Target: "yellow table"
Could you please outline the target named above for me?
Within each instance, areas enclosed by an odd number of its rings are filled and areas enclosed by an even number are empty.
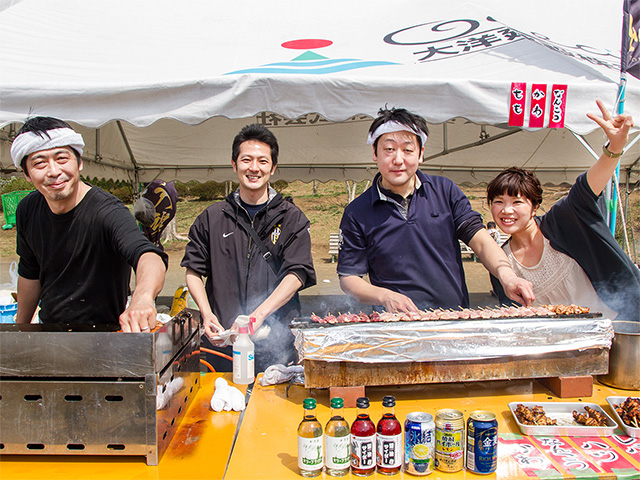
[[[375,423],[382,415],[381,399],[385,395],[393,395],[397,398],[396,415],[402,423],[409,412],[424,411],[433,414],[440,408],[454,408],[462,411],[466,418],[471,411],[482,409],[497,413],[500,435],[498,469],[493,475],[478,475],[465,471],[454,473],[433,472],[426,479],[476,479],[485,478],[510,479],[561,478],[640,478],[640,440],[622,436],[619,440],[630,443],[624,447],[616,437],[583,439],[558,437],[545,440],[541,437],[522,436],[508,408],[508,403],[515,401],[525,402],[577,401],[577,399],[559,399],[535,381],[519,380],[515,381],[474,382],[459,384],[440,384],[394,387],[367,387],[366,392],[371,401],[370,415]],[[287,398],[284,385],[263,387],[256,383],[233,450],[225,480],[268,479],[300,479],[297,469],[297,427],[303,415],[302,401],[310,392],[302,387],[292,387]],[[600,405],[611,415],[610,409],[606,401],[606,396],[640,396],[640,392],[626,391],[610,388],[595,382],[593,396],[581,400]],[[317,417],[324,426],[330,417],[329,390],[313,390],[310,395],[318,400]],[[618,466],[624,467],[613,472],[607,462],[612,452],[619,457]],[[350,424],[356,417],[356,408],[344,409],[346,419]],[[401,473],[392,478],[401,479],[421,478]],[[377,473],[372,478],[391,478]],[[319,478],[333,478],[323,473]],[[360,478],[349,474],[346,478]],[[622,430],[615,430],[623,436]]]
[[[95,480],[158,479],[192,480],[201,479],[219,479],[223,477],[240,418],[241,412],[213,412],[210,407],[210,401],[213,394],[215,379],[221,376],[231,384],[232,373],[211,373],[202,377],[201,387],[160,461],[158,466],[146,466],[145,457],[92,456],[0,455],[0,480],[34,479]],[[246,392],[246,386],[237,386],[241,391]]]
[[[230,381],[231,374],[222,374],[208,374],[203,377],[202,386],[158,466],[147,466],[143,457],[95,456],[0,456],[0,480],[29,479],[85,479],[100,480],[123,479],[217,479],[237,480],[262,479],[300,479],[297,470],[297,426],[302,416],[302,401],[310,392],[302,387],[292,387],[287,398],[285,385],[265,387],[256,384],[242,422],[231,458],[229,456],[241,413],[231,412],[214,413],[209,406],[215,379],[221,376]],[[495,412],[498,418],[500,437],[498,471],[490,476],[475,475],[466,471],[450,474],[434,471],[426,479],[474,479],[597,478],[640,478],[640,440],[623,436],[580,440],[563,438],[552,438],[553,445],[542,445],[549,440],[521,436],[507,407],[510,401],[576,401],[576,399],[558,399],[536,382],[522,380],[509,382],[473,382],[455,385],[443,384],[394,387],[367,387],[366,393],[371,400],[370,414],[375,422],[381,415],[381,400],[384,395],[394,395],[397,399],[396,414],[402,423],[411,411],[426,411],[433,414],[439,408],[457,408],[467,414],[474,410],[483,409]],[[609,412],[606,396],[640,396],[640,392],[617,390],[595,383],[593,396],[581,400],[601,405]],[[330,415],[328,390],[312,390],[310,394],[318,400],[317,414],[324,426]],[[629,469],[608,473],[605,453],[615,453]],[[571,469],[579,459],[571,459],[569,455],[576,451],[591,458],[590,470]],[[356,415],[355,408],[344,409],[347,420],[352,423]],[[524,462],[540,462],[540,469],[528,469]],[[395,479],[413,479],[418,478],[401,472]],[[375,473],[372,478],[390,478]],[[590,442],[588,450],[584,448],[583,442]],[[332,478],[323,473],[319,478]],[[225,476],[225,468],[229,459],[229,465]],[[556,448],[556,455],[549,452]],[[622,447],[621,441],[629,443]]]

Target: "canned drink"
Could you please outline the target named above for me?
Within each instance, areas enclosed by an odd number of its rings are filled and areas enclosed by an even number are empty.
[[[404,468],[405,472],[417,476],[425,476],[429,474],[434,470],[435,464],[435,425],[432,415],[424,412],[414,412],[407,415],[405,423],[405,445]]]
[[[457,472],[463,469],[464,463],[464,445],[465,441],[464,434],[465,429],[464,420],[464,416],[461,411],[452,409],[444,409],[436,412],[435,425],[435,465],[438,470],[446,472]]]
[[[489,474],[495,472],[497,468],[498,425],[495,413],[480,410],[469,413],[469,418],[467,424],[467,443],[466,468],[473,473],[482,474]]]

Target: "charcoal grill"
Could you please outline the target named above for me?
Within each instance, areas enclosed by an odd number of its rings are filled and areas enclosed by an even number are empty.
[[[613,334],[612,321],[592,313],[577,315],[556,315],[548,318],[534,317],[499,318],[491,319],[412,321],[329,324],[312,322],[308,317],[295,318],[290,326],[296,337],[295,344],[305,368],[305,386],[309,388],[343,387],[365,385],[393,385],[535,378],[586,376],[596,375],[607,371],[609,354]]]

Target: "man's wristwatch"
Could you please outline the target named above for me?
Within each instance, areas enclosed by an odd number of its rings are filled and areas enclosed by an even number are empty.
[[[614,153],[609,150],[608,148],[611,142],[607,142],[603,147],[603,151],[606,156],[610,158],[617,158],[623,155],[624,151],[624,150],[618,153]]]

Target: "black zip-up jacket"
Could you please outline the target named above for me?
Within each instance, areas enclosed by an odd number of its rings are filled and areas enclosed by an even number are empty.
[[[300,209],[270,188],[268,204],[254,216],[253,228],[271,252],[279,267],[276,275],[251,237],[243,227],[243,223],[252,223],[246,210],[240,205],[238,192],[231,193],[224,201],[211,205],[196,219],[189,232],[189,240],[181,264],[208,278],[205,287],[211,307],[223,327],[229,329],[239,314],[249,314],[267,298],[287,274],[293,273],[300,279],[303,289],[316,284],[316,276],[311,255],[310,222]],[[267,324],[277,320],[287,323],[293,318],[301,314],[297,292],[290,301],[267,319]]]

